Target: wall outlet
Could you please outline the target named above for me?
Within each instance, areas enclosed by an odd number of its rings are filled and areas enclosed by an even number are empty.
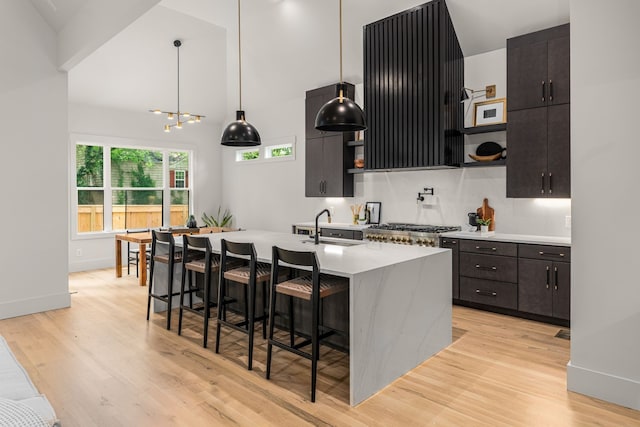
[[[76,255],[77,257],[81,257],[83,256],[83,252],[81,248],[77,248],[79,249],[76,249]]]
[[[565,228],[571,228],[571,215],[567,215],[566,217],[565,215]]]

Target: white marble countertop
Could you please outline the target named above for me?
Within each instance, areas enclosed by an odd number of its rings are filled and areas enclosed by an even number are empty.
[[[447,251],[446,249],[417,246],[391,245],[383,243],[344,239],[334,239],[322,237],[321,241],[327,242],[315,246],[310,236],[257,230],[247,230],[235,232],[214,233],[205,235],[211,240],[213,250],[219,253],[221,246],[220,242],[222,238],[235,242],[253,242],[255,247],[259,261],[271,263],[273,245],[294,251],[315,251],[317,255],[321,272],[350,278],[359,273],[366,272]]]
[[[458,232],[448,232],[441,235],[443,237],[480,240],[518,243],[539,244],[558,246],[571,246],[571,237],[547,236],[533,235],[515,234],[497,233],[489,235],[482,235],[478,232],[456,231]]]
[[[319,228],[332,228],[336,229],[357,230],[363,230],[371,226],[369,224],[361,225],[357,225],[346,223],[339,223],[331,222],[333,223],[323,222],[319,222]],[[310,227],[315,228],[315,222],[301,222],[293,224],[294,226],[305,227]]]

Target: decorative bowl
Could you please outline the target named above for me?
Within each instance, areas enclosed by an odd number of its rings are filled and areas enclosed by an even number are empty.
[[[481,162],[493,161],[498,159],[501,158],[502,154],[501,152],[496,154],[484,156],[469,154],[469,157],[473,159],[474,160]]]
[[[354,164],[356,168],[363,168],[364,166],[364,159],[360,158],[354,160]]]

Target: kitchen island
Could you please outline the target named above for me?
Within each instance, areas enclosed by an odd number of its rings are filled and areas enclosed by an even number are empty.
[[[254,242],[259,261],[271,263],[272,246],[298,251],[316,251],[321,273],[330,274],[348,278],[350,282],[349,293],[349,327],[350,405],[355,406],[450,344],[452,331],[451,251],[447,249],[392,245],[371,242],[322,239],[325,243],[314,245],[313,240],[305,236],[264,231],[249,230],[237,232],[221,233],[206,235],[211,241],[214,252],[219,252],[222,238],[236,242]]]

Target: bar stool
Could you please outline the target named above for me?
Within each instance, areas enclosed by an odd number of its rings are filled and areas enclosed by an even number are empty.
[[[213,277],[216,277],[220,267],[220,257],[212,253],[212,249],[209,237],[198,237],[185,234],[183,237],[183,251],[191,256],[191,252],[198,251],[205,256],[195,259],[187,259],[190,257],[183,257],[182,262],[182,273],[180,295],[178,335],[181,335],[183,312],[185,310],[199,315],[203,317],[203,347],[206,348],[208,339],[208,327],[210,316],[210,309],[218,305],[216,300],[211,299],[217,293],[213,292]],[[200,273],[204,275],[203,289],[193,285],[192,273]],[[193,294],[201,291],[203,292],[202,303],[193,306]],[[185,294],[189,294],[189,305],[184,304]],[[190,276],[189,277],[188,289],[185,289],[186,275]]]
[[[127,270],[127,274],[130,275],[130,269],[131,265],[135,265],[136,269],[136,277],[139,277],[139,271],[140,249],[138,245],[134,243],[127,241],[127,255],[128,259]],[[127,229],[125,234],[145,232],[149,232],[151,230],[147,228],[145,229]],[[150,248],[146,247],[147,257],[150,253]],[[147,267],[145,264],[145,268]]]
[[[218,309],[216,335],[216,347],[215,352],[219,353],[221,325],[248,334],[248,370],[252,370],[252,365],[254,338],[254,325],[256,321],[262,320],[262,331],[263,339],[266,339],[267,319],[267,283],[270,277],[270,265],[257,262],[255,249],[253,243],[234,243],[221,238],[221,263],[218,294],[218,301],[223,301]],[[243,285],[245,301],[245,321],[234,323],[226,320],[227,292],[228,280]],[[228,254],[241,257],[249,260],[249,264],[241,267],[231,269],[227,261]],[[262,306],[261,315],[255,317],[256,303],[256,283],[262,283]]]
[[[315,252],[300,252],[287,250],[273,246],[269,310],[269,333],[267,351],[266,379],[270,378],[272,347],[275,346],[311,360],[311,401],[315,402],[317,367],[317,362],[319,358],[319,344],[322,339],[334,334],[336,330],[329,330],[320,324],[320,301],[331,295],[348,290],[349,284],[348,279],[320,274],[318,262]],[[289,312],[290,322],[290,340],[289,344],[274,339],[274,325],[276,294],[286,295],[290,296],[289,310],[292,310],[292,298],[298,298],[310,302],[312,327],[311,332],[311,338],[296,344],[294,340],[293,321],[293,312]],[[307,274],[278,283],[280,262],[293,266],[312,268],[311,274]],[[305,352],[299,349],[311,344],[311,353]],[[320,328],[328,330],[320,335]]]
[[[147,322],[150,316],[150,307],[152,298],[165,302],[167,305],[167,324],[166,329],[170,331],[171,323],[172,297],[180,295],[180,292],[173,292],[174,265],[182,261],[182,250],[176,250],[174,238],[172,233],[152,230],[152,243],[148,292],[147,315]],[[154,283],[155,262],[166,264],[168,269],[167,276],[167,290],[163,293],[156,293]],[[158,254],[158,245],[167,246],[167,254]]]

